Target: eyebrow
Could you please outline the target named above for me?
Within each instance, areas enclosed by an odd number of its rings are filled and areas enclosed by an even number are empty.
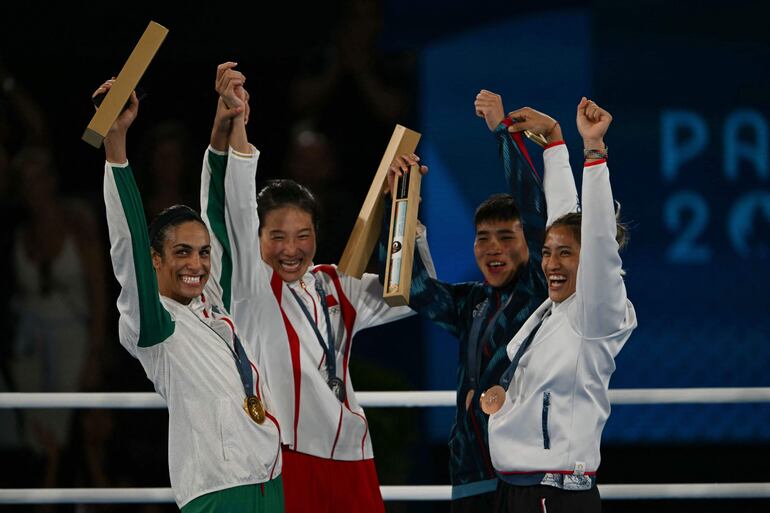
[[[275,230],[270,230],[268,233],[272,235],[277,234],[283,234],[288,233],[284,230],[280,229],[273,229]],[[308,227],[307,228],[303,228],[297,231],[297,233],[312,232],[312,228]]]
[[[506,228],[502,228],[504,229],[490,230],[477,230],[476,233],[477,235],[482,234],[486,235],[493,232],[499,234],[515,234],[516,231],[512,229]]]
[[[191,245],[183,243],[179,243],[172,246],[173,249],[188,249],[190,250],[195,249]],[[201,245],[200,249],[210,249],[212,245],[208,244],[207,244],[202,246]]]

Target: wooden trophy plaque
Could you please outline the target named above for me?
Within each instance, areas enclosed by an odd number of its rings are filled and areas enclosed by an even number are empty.
[[[381,227],[384,204],[383,190],[386,185],[388,172],[391,163],[397,155],[414,153],[421,136],[419,133],[397,124],[380,163],[339,263],[338,267],[340,271],[349,276],[361,278],[366,268],[378,239]],[[409,253],[410,262],[413,254]]]
[[[106,95],[91,120],[82,137],[84,141],[96,148],[100,147],[110,128],[121,113],[135,88],[166,37],[169,30],[155,22],[151,21]]]
[[[412,165],[409,170],[396,180],[391,194],[392,200],[391,220],[388,243],[389,252],[386,263],[384,290],[383,297],[389,306],[403,306],[409,303],[418,211],[420,199],[421,175],[418,165]]]

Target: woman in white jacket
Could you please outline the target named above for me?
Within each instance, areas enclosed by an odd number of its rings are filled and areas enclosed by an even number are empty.
[[[502,481],[497,493],[495,512],[598,512],[601,508],[595,477],[600,461],[599,449],[602,430],[610,412],[608,393],[609,379],[615,368],[614,359],[637,324],[634,308],[627,298],[618,251],[624,240],[624,229],[617,223],[607,165],[607,153],[603,138],[612,119],[612,115],[584,97],[577,108],[577,126],[584,143],[585,162],[582,191],[582,213],[577,212],[576,188],[571,174],[546,176],[545,191],[549,212],[566,201],[573,201],[572,213],[549,220],[542,252],[542,267],[548,282],[549,297],[532,315],[508,345],[508,355],[512,363],[498,385],[485,392],[482,402],[490,413],[489,434],[492,462]],[[512,131],[527,130],[542,114],[530,110],[529,116],[514,116],[521,120],[510,127]]]
[[[200,215],[188,207],[176,204],[160,213],[147,230],[141,199],[126,153],[126,134],[138,112],[138,100],[133,92],[129,106],[116,120],[104,141],[107,162],[104,171],[104,194],[114,273],[122,289],[118,299],[120,343],[140,362],[156,390],[167,402],[169,417],[169,474],[177,505],[186,513],[284,512],[281,478],[280,432],[264,376],[264,369],[249,346],[258,346],[257,342],[242,345],[239,332],[228,313],[231,268],[228,263],[229,245],[211,236]],[[217,206],[207,201],[210,189],[221,188],[225,170],[240,167],[244,161],[233,155],[227,160],[215,150],[230,145],[232,155],[246,143],[229,128],[245,115],[243,111],[227,110],[220,99],[210,148],[205,157],[202,181],[203,218],[214,217]],[[94,94],[104,93],[112,87],[112,81],[106,82]],[[232,132],[229,141],[216,134]]]
[[[382,297],[383,289],[376,275],[365,273],[360,279],[344,274],[333,265],[314,265],[319,208],[313,194],[303,186],[291,180],[272,180],[257,194],[255,181],[259,151],[248,145],[236,156],[244,165],[227,169],[222,190],[208,197],[223,205],[220,218],[209,222],[227,227],[226,232],[214,230],[215,237],[227,237],[232,246],[232,313],[246,343],[264,340],[268,342],[253,348],[266,370],[266,376],[276,400],[276,417],[280,423],[283,454],[282,475],[287,513],[383,512],[384,508],[374,463],[370,432],[363,408],[358,403],[348,367],[352,343],[356,333],[364,329],[401,319],[414,313],[407,307],[389,307]],[[220,66],[217,89],[230,80],[246,80],[231,61]],[[432,265],[424,240],[418,236],[417,249],[425,252],[421,258]],[[230,98],[228,107],[237,108],[247,105],[246,99]],[[233,130],[245,131],[242,120]]]

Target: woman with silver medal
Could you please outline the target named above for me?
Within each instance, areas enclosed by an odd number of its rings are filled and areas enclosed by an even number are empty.
[[[365,414],[356,398],[348,366],[353,338],[359,330],[404,318],[414,313],[407,307],[390,308],[383,298],[383,288],[376,275],[365,273],[361,279],[345,275],[333,265],[314,265],[320,206],[311,191],[293,180],[270,180],[257,193],[256,182],[258,151],[251,146],[247,169],[226,173],[224,192],[217,200],[224,205],[219,222],[228,228],[226,233],[214,231],[216,236],[228,236],[233,248],[232,312],[245,343],[261,336],[269,343],[255,350],[266,369],[270,387],[281,394],[276,396],[276,413],[282,427],[283,473],[287,512],[383,512],[384,508],[373,458],[371,436]],[[232,62],[219,67],[223,77],[216,87],[229,80],[244,78]],[[228,107],[237,107],[238,103],[225,98]]]

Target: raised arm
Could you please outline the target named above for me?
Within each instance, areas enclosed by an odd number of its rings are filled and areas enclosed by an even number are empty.
[[[115,275],[121,287],[117,305],[120,313],[119,329],[120,341],[135,356],[137,347],[148,347],[166,340],[174,332],[174,323],[160,301],[156,276],[152,264],[146,220],[140,196],[126,155],[126,137],[128,129],[136,117],[139,103],[136,95],[132,92],[129,107],[121,113],[104,140],[106,156],[104,183],[104,195],[111,248],[110,252]],[[108,81],[95,91],[94,96],[109,90],[113,81]]]
[[[244,87],[245,77],[233,69],[236,63],[226,62],[218,66],[215,84],[215,88],[219,94],[209,147],[205,153],[201,178],[201,214],[211,234],[211,279],[207,284],[207,290],[220,297],[225,308],[229,311],[231,306],[233,277],[233,254],[231,240],[226,221],[225,180],[228,163],[228,146],[235,118],[242,115],[248,118],[248,98]]]
[[[598,338],[607,336],[620,330],[626,322],[627,304],[626,291],[621,272],[622,262],[618,253],[619,247],[616,241],[617,227],[612,193],[606,159],[602,158],[586,159],[583,178],[582,195],[582,215],[580,261],[578,269],[576,314],[573,321],[580,332],[587,338]],[[613,118],[609,113],[584,97],[578,106],[577,125],[586,150],[605,150],[603,138]]]
[[[560,126],[556,120],[545,114],[529,107],[525,107],[509,113],[508,118],[511,122],[508,131],[515,134],[528,130],[533,133],[544,136],[547,142],[543,155],[545,169],[543,183],[548,213],[546,226],[550,226],[555,220],[564,215],[578,210],[578,197],[573,175],[569,162],[569,157]]]
[[[250,113],[247,92],[237,78],[243,76],[232,68],[236,63],[226,63],[227,71],[222,80],[218,80],[217,89],[223,102],[228,109],[236,109],[238,114],[233,117],[227,140],[227,163],[224,178],[224,194],[226,199],[224,213],[232,255],[233,267],[231,296],[233,301],[247,300],[267,291],[263,290],[270,283],[271,269],[262,261],[259,236],[259,223],[256,198],[256,175],[259,151],[248,142],[246,127]],[[239,326],[246,326],[246,321],[238,321]],[[228,76],[235,77],[233,81],[227,81]]]
[[[484,118],[488,127],[495,135],[498,141],[505,177],[519,213],[531,258],[538,258],[542,245],[546,220],[546,207],[542,181],[530,159],[521,135],[518,131],[509,132],[507,127],[511,125],[511,118],[505,116],[501,96],[488,90],[481,90],[474,103],[477,115]]]

